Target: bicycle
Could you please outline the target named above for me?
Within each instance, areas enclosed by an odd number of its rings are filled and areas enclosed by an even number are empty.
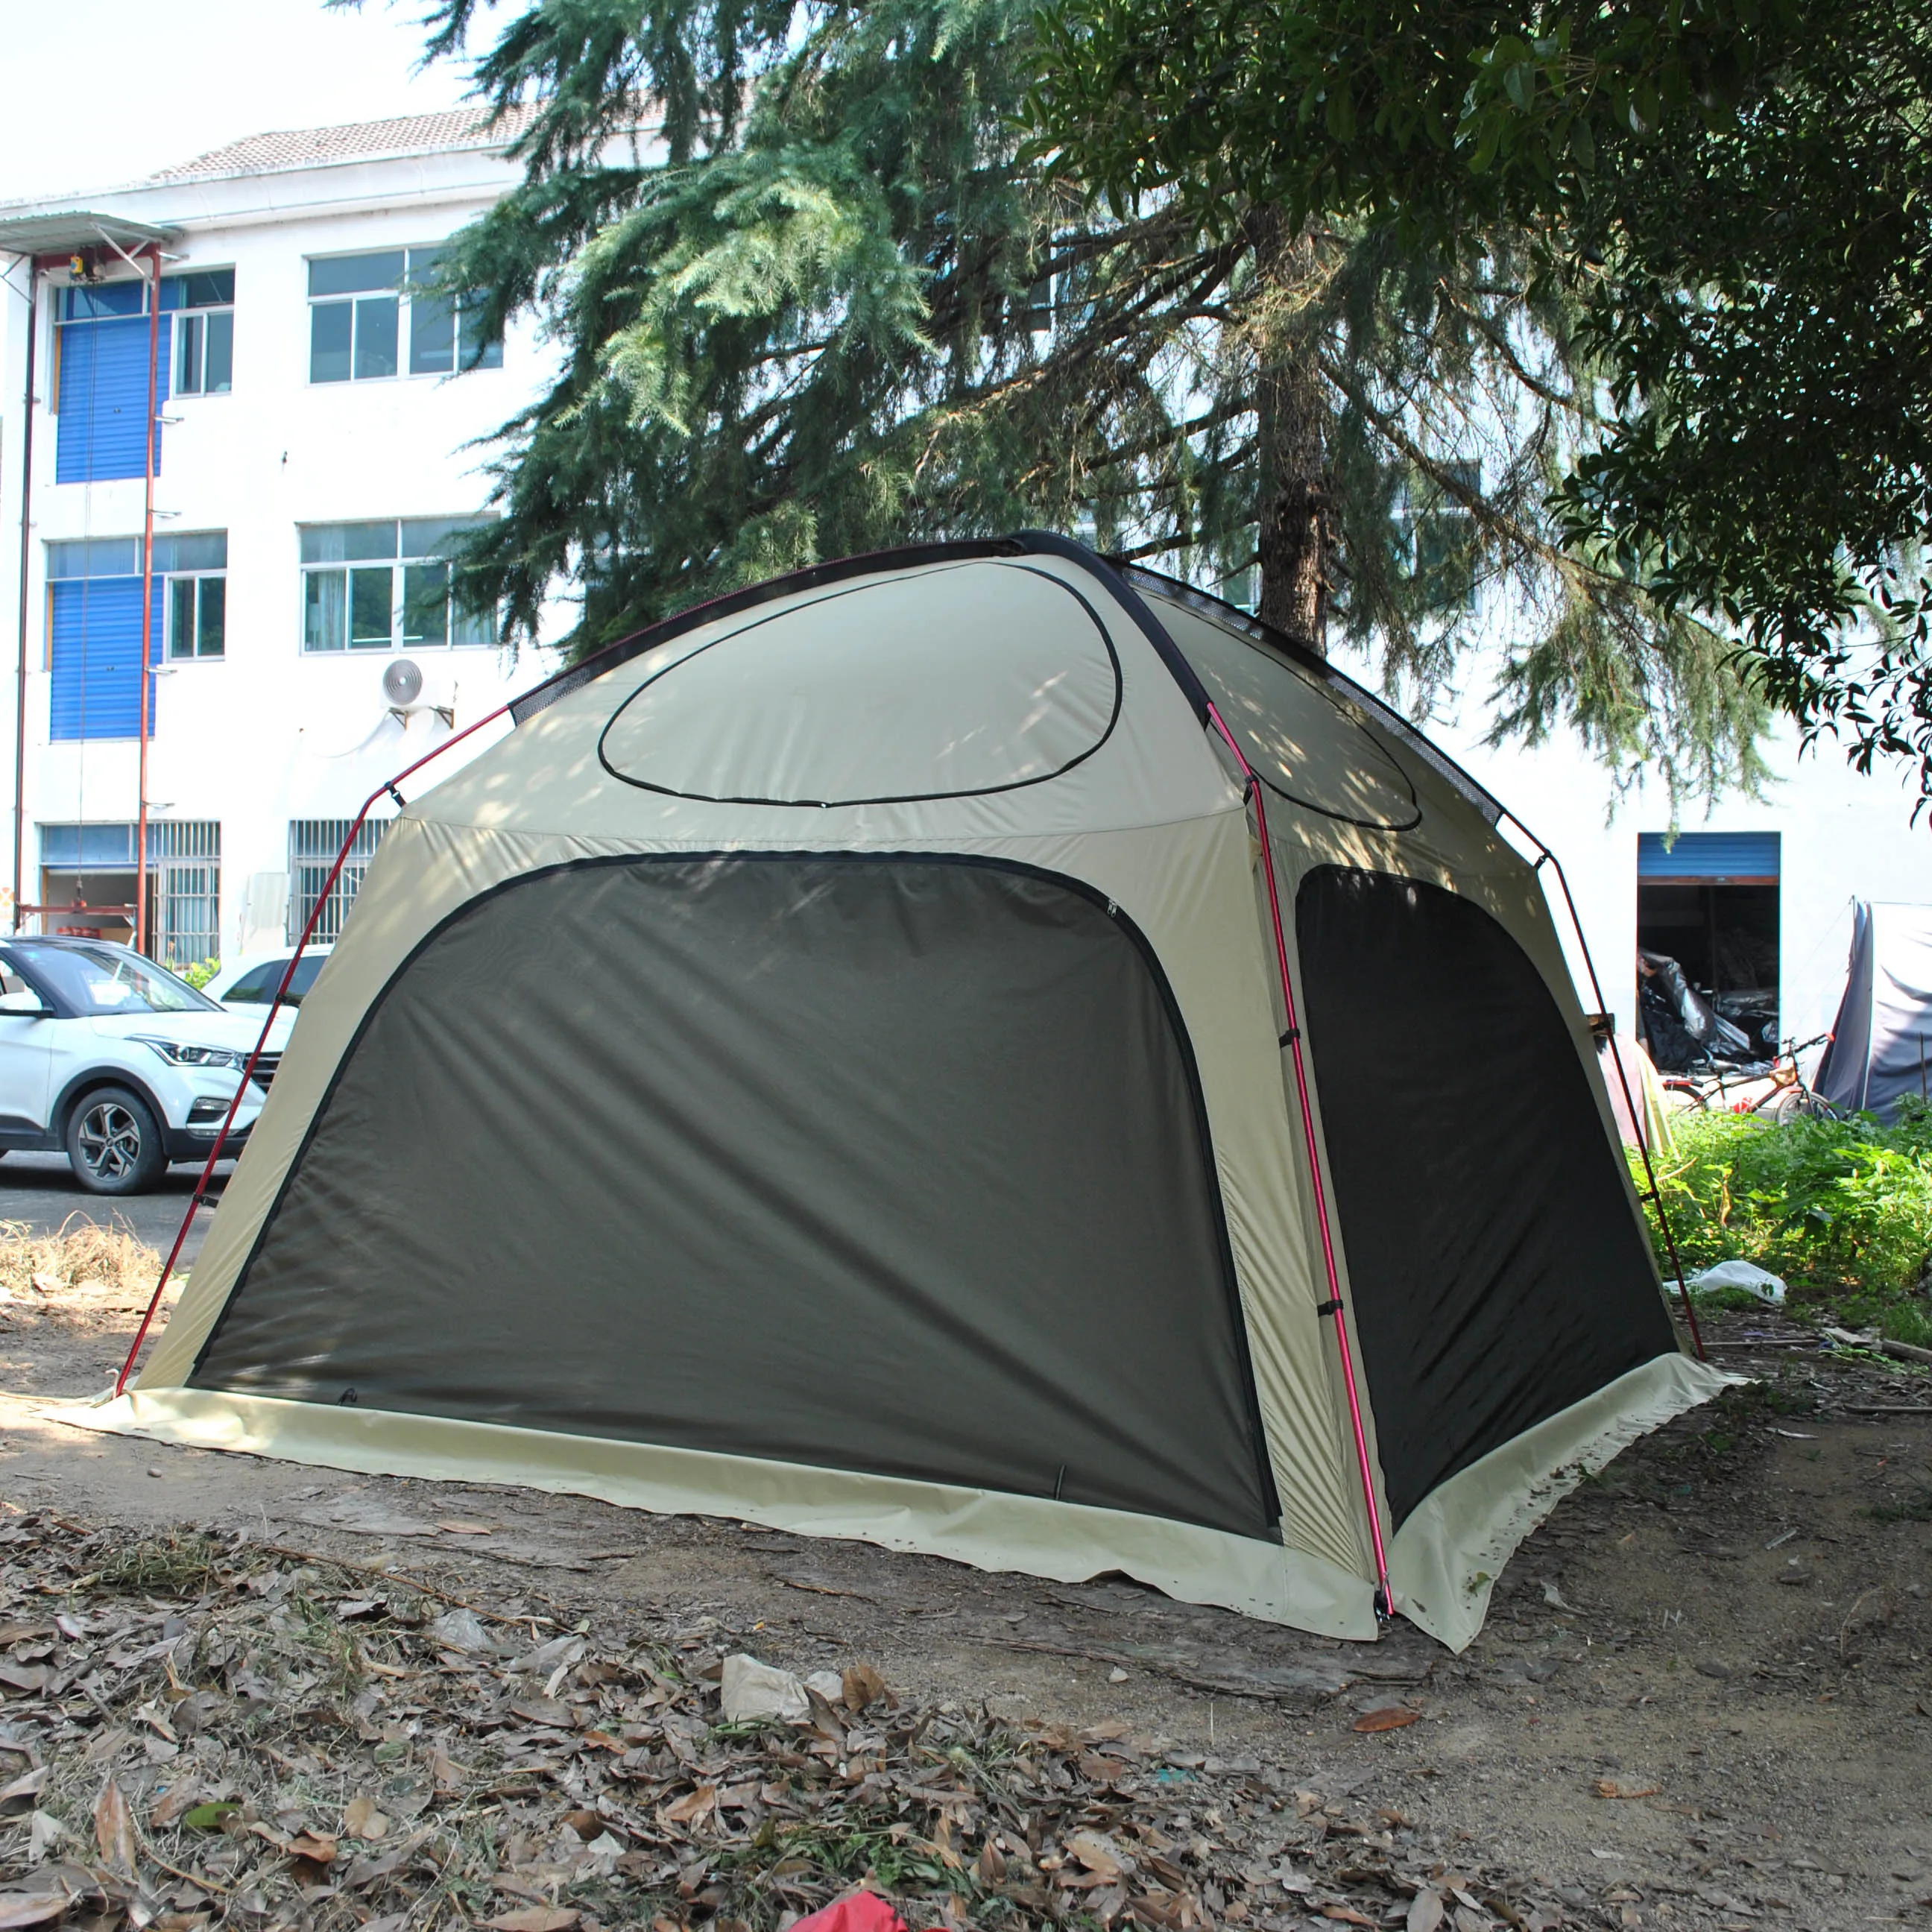
[[[1810,1087],[1803,1077],[1798,1057],[1832,1038],[1828,1030],[1802,1042],[1788,1040],[1773,1060],[1712,1068],[1699,1077],[1676,1074],[1660,1082],[1666,1093],[1677,1096],[1683,1111],[1708,1112],[1715,1102],[1740,1114],[1760,1115],[1782,1124],[1805,1118],[1838,1118],[1840,1110]],[[1760,1088],[1754,1097],[1731,1098],[1735,1093]]]

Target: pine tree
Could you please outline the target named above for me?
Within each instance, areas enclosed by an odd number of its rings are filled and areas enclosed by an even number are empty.
[[[460,240],[446,278],[486,296],[496,322],[526,307],[544,316],[562,358],[554,387],[506,428],[494,467],[502,516],[467,563],[475,593],[500,604],[508,639],[532,638],[560,587],[581,600],[569,644],[580,653],[704,597],[820,559],[915,539],[1052,526],[1234,594],[1310,647],[1363,650],[1396,696],[1424,706],[1451,686],[1492,590],[1526,614],[1493,701],[1498,730],[1535,737],[1567,723],[1612,764],[1659,770],[1676,794],[1756,782],[1762,710],[1703,626],[1662,614],[1612,567],[1563,549],[1549,503],[1567,449],[1589,434],[1592,374],[1509,234],[1417,254],[1368,229],[1296,227],[1270,206],[1109,211],[1027,140],[1022,117],[1035,56],[1030,0],[881,0],[876,5],[701,8],[626,0],[532,0],[481,60],[479,82],[497,106],[537,104],[518,148],[525,181]],[[431,50],[453,53],[477,26],[478,0],[441,0]]]

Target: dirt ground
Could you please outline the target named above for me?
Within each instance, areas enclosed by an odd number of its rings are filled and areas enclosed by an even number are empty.
[[[1574,1923],[1606,1926],[1837,1928],[1932,1920],[1932,1382],[1924,1371],[1833,1353],[1774,1316],[1713,1318],[1716,1358],[1761,1379],[1639,1444],[1561,1505],[1501,1579],[1488,1628],[1458,1658],[1399,1622],[1380,1645],[1343,1646],[1177,1603],[1115,1580],[1065,1587],[875,1550],[513,1490],[378,1479],[96,1436],[55,1420],[36,1399],[93,1393],[112,1377],[136,1316],[106,1291],[1,1306],[0,1504],[92,1525],[191,1526],[436,1584],[505,1610],[600,1616],[689,1632],[802,1672],[866,1661],[896,1690],[1022,1724],[1123,1723],[1171,1765],[1264,1768],[1294,1786],[1392,1814],[1414,1856],[1501,1874]],[[1358,1732],[1358,1714],[1400,1702],[1421,1713],[1403,1728]]]

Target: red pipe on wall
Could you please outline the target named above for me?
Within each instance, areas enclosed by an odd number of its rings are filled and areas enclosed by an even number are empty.
[[[158,382],[159,326],[161,295],[161,260],[159,247],[150,247],[146,252],[152,273],[148,297],[150,332],[147,402],[142,580],[137,817],[137,888],[136,898],[135,950],[145,956],[149,954],[148,904],[148,802],[149,744],[152,726],[150,698],[152,661],[154,528],[158,400]]]

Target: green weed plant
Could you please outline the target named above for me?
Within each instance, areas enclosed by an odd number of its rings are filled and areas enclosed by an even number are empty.
[[[1778,1123],[1757,1116],[1718,1113],[1678,1118],[1674,1154],[1658,1162],[1658,1186],[1687,1273],[1732,1257],[1747,1259],[1786,1280],[1792,1302],[1834,1309],[1841,1320],[1876,1321],[1892,1338],[1932,1346],[1932,1313],[1912,1301],[1932,1255],[1932,1110],[1913,1101],[1890,1127],[1870,1114]],[[1660,1260],[1665,1255],[1654,1208],[1646,1208]]]

